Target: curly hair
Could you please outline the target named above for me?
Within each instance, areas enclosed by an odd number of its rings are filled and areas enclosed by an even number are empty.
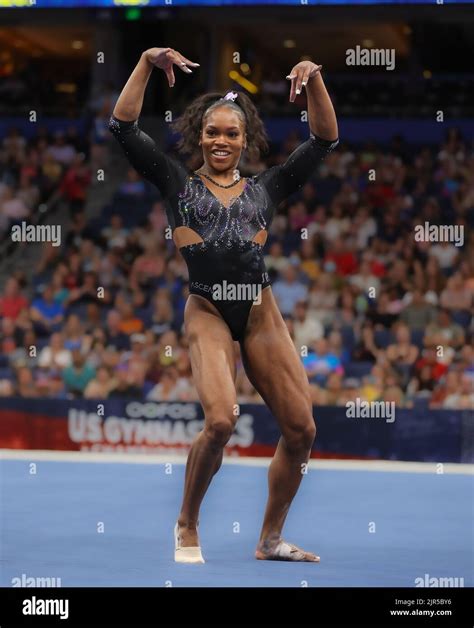
[[[202,164],[202,152],[199,146],[199,141],[205,116],[217,107],[226,106],[237,112],[244,123],[244,128],[247,138],[247,151],[250,159],[257,158],[268,151],[268,137],[261,119],[255,106],[249,97],[244,92],[238,92],[237,103],[230,100],[223,100],[223,95],[216,92],[210,92],[197,97],[188,105],[181,116],[170,125],[173,131],[178,133],[182,136],[178,141],[177,146],[178,152],[189,155],[194,164]]]

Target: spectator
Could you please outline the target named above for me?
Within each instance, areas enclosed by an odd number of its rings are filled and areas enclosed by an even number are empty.
[[[442,404],[443,408],[450,408],[462,410],[468,410],[472,411],[474,407],[474,392],[472,379],[464,373],[461,377],[459,388],[454,392],[447,395]]]
[[[16,320],[21,310],[28,307],[28,301],[21,293],[18,281],[15,278],[11,277],[7,279],[2,297],[0,295],[0,316],[12,319],[14,321]]]
[[[436,311],[432,304],[427,303],[421,289],[414,289],[410,296],[410,302],[402,311],[399,319],[411,329],[416,330],[422,330],[424,329],[433,322],[436,316]]]
[[[386,358],[393,368],[403,379],[405,387],[408,382],[416,361],[418,357],[419,351],[417,347],[411,343],[410,336],[410,331],[408,327],[402,323],[398,323],[395,334],[397,343],[388,345],[386,352]]]
[[[43,291],[42,296],[34,300],[30,309],[30,316],[38,333],[42,335],[48,335],[53,331],[57,330],[64,318],[64,308],[61,304],[54,300],[54,295],[52,285],[47,285]]]
[[[375,362],[378,358],[380,352],[376,345],[374,337],[374,331],[372,325],[368,323],[365,323],[362,328],[360,338],[353,351],[352,357],[354,361],[371,362]]]
[[[463,278],[461,273],[455,273],[448,279],[446,287],[441,293],[440,302],[441,307],[456,312],[469,314],[473,305],[473,294],[465,289]]]
[[[308,307],[306,301],[298,301],[295,306],[294,310],[293,325],[294,340],[298,353],[301,353],[301,347],[308,347],[312,342],[321,338],[324,336],[324,328],[320,321],[316,318],[312,312],[308,312]]]
[[[121,314],[116,310],[110,310],[107,315],[106,324],[106,346],[111,346],[119,350],[119,351],[128,350],[130,346],[129,335],[121,331]]]
[[[268,253],[265,257],[265,262],[268,272],[275,271],[281,273],[287,268],[290,262],[284,254],[283,252],[283,248],[280,242],[276,241],[271,244],[269,251],[269,255]]]
[[[277,280],[273,285],[273,293],[277,300],[281,312],[285,315],[291,315],[297,302],[302,300],[305,301],[307,296],[307,287],[297,279],[297,274],[296,269],[292,266],[288,266],[282,273],[283,278],[281,280]]]
[[[54,143],[47,149],[47,153],[57,162],[58,162],[64,166],[68,166],[74,159],[76,155],[76,152],[74,148],[71,144],[66,143],[65,134],[61,131],[57,131],[54,135]]]
[[[82,354],[80,348],[74,348],[72,351],[72,363],[63,370],[63,379],[69,393],[74,397],[82,397],[85,390],[89,382],[94,379],[96,372],[94,368],[86,362],[86,356]]]
[[[116,384],[110,373],[108,367],[102,366],[97,369],[95,377],[88,382],[84,390],[84,398],[91,399],[106,399]]]
[[[463,328],[456,323],[453,323],[450,312],[446,309],[439,309],[436,321],[427,326],[424,342],[426,347],[430,347],[447,345],[456,349],[461,347],[465,341],[465,334]]]
[[[62,334],[58,332],[51,334],[49,345],[44,347],[41,351],[38,358],[38,365],[43,368],[60,370],[70,365],[72,360],[71,352],[64,347],[64,340]]]
[[[39,391],[37,387],[36,383],[34,379],[33,373],[29,367],[25,366],[20,366],[16,371],[16,387],[15,394],[20,397],[27,398],[33,398],[39,396]]]
[[[321,338],[313,343],[311,351],[303,359],[303,364],[310,380],[323,385],[329,373],[334,372],[343,373],[343,369],[341,361],[338,356],[330,352],[327,339]]]

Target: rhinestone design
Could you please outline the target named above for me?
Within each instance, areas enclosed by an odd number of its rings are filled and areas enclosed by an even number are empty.
[[[200,248],[217,247],[223,247],[229,250],[233,248],[236,244],[251,241],[257,232],[267,228],[268,200],[264,192],[256,183],[253,177],[248,178],[241,194],[227,207],[216,197],[202,181],[198,175],[187,178],[184,189],[178,196],[178,209],[182,224],[177,226],[185,226],[190,228],[200,235],[204,242],[198,244]]]

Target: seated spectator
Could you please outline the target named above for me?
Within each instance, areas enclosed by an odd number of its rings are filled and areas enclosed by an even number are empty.
[[[433,322],[436,316],[436,309],[431,304],[426,302],[422,290],[418,289],[414,289],[410,295],[410,299],[409,303],[402,311],[399,319],[411,329],[419,330],[426,329],[427,326]]]
[[[64,347],[64,339],[61,333],[56,332],[51,335],[49,342],[49,345],[44,347],[39,354],[38,359],[38,366],[45,369],[50,369],[61,370],[71,364],[72,359],[71,352]]]
[[[325,338],[321,338],[313,343],[310,351],[306,357],[305,355],[302,359],[307,375],[311,382],[324,383],[331,372],[343,373],[343,369],[341,361],[335,354],[329,351],[328,342]]]
[[[115,374],[115,378],[116,382],[114,387],[109,394],[110,397],[131,398],[142,399],[144,382],[145,378],[145,373],[138,364],[132,364],[130,368],[125,364],[119,364],[116,369]]]
[[[15,321],[22,310],[28,307],[28,301],[21,293],[18,281],[13,277],[9,277],[6,281],[3,293],[0,297],[0,317],[3,317],[11,319]]]
[[[278,303],[280,310],[283,315],[291,315],[298,301],[305,301],[307,296],[307,287],[297,279],[297,270],[290,264],[282,273],[282,279],[279,279],[273,284],[272,289],[274,295]]]
[[[369,402],[373,401],[378,400],[382,397],[383,387],[383,380],[371,374],[363,377],[360,389],[360,395],[361,399]]]
[[[14,223],[26,218],[30,215],[30,209],[22,198],[18,196],[12,187],[7,187],[3,194],[3,198],[0,201],[0,214],[9,222]]]
[[[35,299],[32,303],[30,310],[30,317],[34,324],[38,334],[45,335],[49,335],[52,331],[56,331],[64,318],[64,308],[61,304],[54,300],[54,295],[52,285],[47,285],[44,289],[41,297]]]
[[[153,300],[153,309],[151,317],[151,330],[158,336],[172,329],[174,317],[173,309],[171,299],[168,291],[164,289],[159,289]]]
[[[469,314],[474,304],[473,294],[465,290],[463,278],[461,273],[454,273],[447,281],[446,288],[441,292],[440,301],[441,307],[451,311],[464,311]]]
[[[410,375],[418,357],[419,351],[417,347],[411,343],[410,336],[410,331],[408,327],[400,322],[396,327],[395,335],[396,339],[396,343],[388,346],[385,354],[386,358],[396,372],[402,377],[404,386],[408,383]]]
[[[321,274],[321,269],[316,259],[316,250],[314,240],[303,240],[299,250],[300,264],[301,271],[305,274],[308,280],[314,281]]]
[[[95,369],[88,363],[85,354],[84,356],[79,348],[74,348],[72,351],[72,363],[63,370],[63,379],[68,392],[74,397],[82,397],[88,383],[95,377],[96,373]]]
[[[67,318],[63,329],[64,343],[64,347],[69,350],[75,348],[79,348],[83,351],[86,351],[90,344],[88,337],[84,333],[83,326],[77,314],[70,314]]]
[[[449,408],[461,410],[468,410],[472,411],[474,407],[474,392],[472,378],[464,374],[461,377],[459,386],[457,390],[447,395],[442,404],[442,408]]]
[[[350,277],[349,282],[356,287],[362,292],[366,294],[368,293],[371,298],[375,297],[379,294],[380,280],[372,272],[370,262],[366,260],[361,262],[359,270],[357,273]],[[368,292],[373,290],[375,292]]]
[[[461,378],[461,374],[455,370],[450,370],[442,377],[434,389],[430,399],[429,406],[431,408],[442,408],[444,402],[448,396],[455,395],[460,388]]]
[[[137,257],[132,266],[129,279],[132,289],[151,287],[156,285],[159,278],[163,276],[165,268],[165,257],[157,251],[158,245],[154,239],[150,239],[142,255]]]
[[[392,383],[387,385],[383,391],[382,390],[381,400],[387,403],[394,403],[396,408],[397,407],[399,408],[405,406],[405,397],[404,393],[402,389],[397,383]]]
[[[134,313],[133,305],[128,302],[124,301],[120,303],[115,303],[121,317],[118,330],[123,333],[129,336],[133,334],[142,332],[144,325],[143,321],[137,317]]]
[[[436,349],[431,347],[423,350],[422,355],[415,364],[415,376],[419,381],[428,382],[429,386],[428,390],[432,391],[435,385],[444,375],[448,369],[447,365],[441,363],[437,357]]]
[[[362,328],[360,338],[355,347],[352,354],[352,358],[354,361],[369,362],[375,362],[379,356],[380,352],[375,343],[373,326],[369,323],[365,323]]]
[[[53,291],[53,295],[54,301],[64,306],[66,304],[68,297],[70,293],[68,289],[65,285],[65,272],[66,272],[64,267],[58,267],[54,272],[52,276],[51,282],[51,286]]]
[[[356,323],[356,313],[355,309],[356,303],[353,292],[350,286],[346,285],[342,289],[339,296],[336,309],[332,314],[332,326],[338,329],[344,326],[354,326]]]
[[[10,397],[15,395],[15,387],[13,382],[9,379],[1,379],[0,377],[0,397]]]
[[[12,352],[9,355],[9,365],[14,368],[18,366],[26,366],[32,370],[38,363],[38,359],[36,349],[36,344],[37,340],[35,332],[32,330],[27,330],[23,335],[22,344]]]
[[[145,182],[141,179],[139,175],[134,168],[128,168],[126,176],[126,180],[119,185],[117,193],[119,197],[130,198],[136,198],[143,197],[146,191]]]
[[[193,387],[188,379],[184,377],[179,377],[179,373],[175,367],[169,365],[163,372],[159,383],[154,386],[150,392],[146,396],[147,400],[158,401],[185,401],[189,394],[193,393]]]
[[[331,243],[331,245],[325,257],[324,261],[325,265],[331,262],[334,263],[336,271],[338,275],[346,276],[354,274],[357,270],[358,265],[356,256],[355,255],[350,244],[345,240],[337,236]]]
[[[11,355],[21,343],[22,334],[16,327],[13,319],[9,318],[2,318],[0,322],[1,323],[0,332],[0,355]]]
[[[382,290],[375,305],[371,307],[367,314],[367,318],[371,321],[375,329],[390,328],[397,318],[397,316],[391,311],[390,304],[390,297],[388,292]]]
[[[310,383],[310,390],[313,401],[319,405],[343,405],[343,395],[342,397],[343,387],[342,383],[343,379],[343,375],[342,372],[332,372],[328,374],[324,386],[320,386],[315,382]]]
[[[125,352],[122,356],[121,362],[129,365],[134,362],[135,362],[145,368],[146,366],[146,360],[148,348],[147,345],[147,339],[145,335],[146,334],[137,333],[130,335],[130,351]]]
[[[127,239],[129,235],[129,230],[124,227],[122,217],[118,214],[113,214],[110,219],[110,226],[103,228],[101,234],[106,239],[108,249],[117,249],[121,250],[125,248],[127,243]]]
[[[269,249],[269,253],[264,257],[265,262],[268,272],[275,271],[281,273],[287,268],[290,263],[288,259],[284,254],[282,244],[278,241],[274,241],[271,245]]]
[[[112,377],[108,368],[104,366],[101,366],[97,369],[95,377],[88,382],[84,391],[84,398],[89,399],[107,399],[111,391],[116,386],[116,382]]]
[[[294,309],[293,324],[294,342],[299,354],[301,354],[301,347],[307,347],[317,340],[324,336],[324,328],[320,321],[315,317],[313,313],[308,311],[308,307],[306,301],[298,301]]]
[[[428,255],[436,258],[442,271],[448,273],[455,263],[459,253],[459,248],[447,241],[430,245],[428,252]]]
[[[311,285],[308,296],[308,304],[309,308],[319,319],[324,324],[329,324],[332,320],[333,312],[336,306],[338,299],[338,293],[333,287],[331,275],[326,273],[319,276]]]
[[[100,286],[104,290],[98,293],[99,281],[95,273],[91,272],[86,272],[84,275],[83,284],[70,290],[66,305],[76,305],[96,303],[101,305],[110,303],[111,298],[109,291]]]
[[[48,148],[46,152],[57,162],[64,166],[68,166],[74,159],[76,155],[76,151],[72,145],[67,143],[64,132],[60,131],[56,131],[54,135],[54,141]]]
[[[110,310],[107,314],[105,330],[106,336],[106,345],[107,347],[111,346],[121,351],[129,349],[130,345],[129,335],[121,331],[121,316],[117,310]]]
[[[16,378],[15,395],[19,397],[29,398],[39,397],[39,391],[34,378],[32,370],[27,366],[21,366],[15,371]]]
[[[458,349],[465,343],[465,334],[463,329],[459,324],[452,322],[452,318],[448,309],[439,309],[436,321],[427,326],[424,342],[425,347],[448,346]]]
[[[329,352],[337,356],[341,362],[344,368],[350,360],[350,353],[348,349],[344,347],[342,335],[340,331],[333,329],[329,334],[327,339],[328,341],[328,348]]]

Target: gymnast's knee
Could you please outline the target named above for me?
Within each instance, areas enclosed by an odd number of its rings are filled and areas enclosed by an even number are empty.
[[[316,437],[316,426],[314,420],[312,419],[301,423],[295,424],[283,432],[283,436],[287,449],[291,451],[296,451],[298,452],[311,450]]]
[[[229,440],[232,434],[234,427],[234,422],[231,417],[228,417],[226,413],[220,412],[212,412],[206,414],[206,420],[204,430],[205,435],[213,448],[218,449],[223,448]]]

